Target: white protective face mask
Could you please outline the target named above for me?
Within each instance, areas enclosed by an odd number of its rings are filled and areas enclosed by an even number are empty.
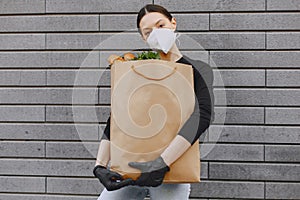
[[[162,50],[166,55],[175,42],[176,39],[178,38],[179,34],[174,32],[174,30],[167,28],[157,28],[153,29],[147,39],[147,43],[151,47],[149,48]]]

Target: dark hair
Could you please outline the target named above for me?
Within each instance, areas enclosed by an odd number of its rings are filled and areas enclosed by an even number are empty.
[[[172,17],[172,15],[163,7],[159,5],[155,4],[149,4],[145,5],[143,8],[142,7],[138,13],[137,18],[137,24],[138,32],[142,35],[140,28],[140,24],[139,26],[141,20],[143,16],[150,12],[158,12],[164,15],[171,21]]]

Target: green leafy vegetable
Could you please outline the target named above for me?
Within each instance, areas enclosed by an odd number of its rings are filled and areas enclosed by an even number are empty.
[[[149,51],[145,51],[141,53],[137,53],[137,56],[132,60],[137,60],[152,59],[160,59],[160,57],[158,53],[157,52]]]

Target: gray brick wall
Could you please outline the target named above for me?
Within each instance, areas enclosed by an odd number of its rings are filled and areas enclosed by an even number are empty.
[[[203,49],[189,49],[188,41],[181,41],[182,52],[190,57],[210,63],[216,75],[221,74],[223,82],[217,77],[214,81],[216,101],[216,118],[209,130],[201,149],[211,148],[210,153],[201,157],[201,182],[193,185],[190,199],[300,199],[300,32],[300,0],[234,0],[230,1],[210,0],[121,0],[117,1],[101,0],[0,0],[0,155],[1,159],[0,172],[0,200],[13,200],[17,199],[30,200],[88,200],[96,199],[103,188],[92,172],[99,143],[110,109],[110,75],[105,58],[112,53],[124,52],[123,46],[134,48],[139,41],[134,33],[129,33],[125,40],[119,40],[103,48],[97,48],[98,44],[113,36],[117,32],[135,29],[136,15],[139,9],[147,3],[155,3],[166,7],[177,19],[177,29],[202,45]],[[221,95],[225,88],[226,103]],[[81,73],[80,80],[76,79],[79,68]],[[80,94],[74,98],[74,93]],[[87,55],[90,59],[85,62]]]

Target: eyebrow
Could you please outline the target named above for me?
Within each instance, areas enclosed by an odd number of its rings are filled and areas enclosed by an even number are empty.
[[[155,24],[156,25],[157,24],[162,20],[164,20],[162,18],[158,20]],[[150,29],[152,28],[145,28],[142,30]]]

